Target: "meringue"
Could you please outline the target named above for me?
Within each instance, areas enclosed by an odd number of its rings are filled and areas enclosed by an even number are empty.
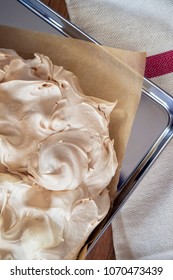
[[[34,58],[25,60],[12,50],[0,49],[0,173],[0,200],[0,259],[76,259],[83,245],[92,231],[106,215],[110,207],[110,200],[108,186],[117,169],[117,160],[113,142],[109,136],[109,129],[110,113],[114,109],[115,104],[97,98],[86,96],[80,88],[76,78],[71,72],[65,70],[61,67],[53,65],[49,58],[45,55],[36,53]]]

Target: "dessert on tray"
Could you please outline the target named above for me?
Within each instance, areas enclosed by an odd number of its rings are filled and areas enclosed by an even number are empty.
[[[110,195],[107,187],[116,171],[117,161],[113,143],[109,135],[109,125],[110,115],[116,104],[92,97],[86,96],[82,91],[75,76],[61,67],[53,65],[47,56],[37,53],[33,59],[24,60],[14,50],[0,49],[0,179],[0,259],[76,259],[83,245],[92,231],[108,213],[110,206]]]

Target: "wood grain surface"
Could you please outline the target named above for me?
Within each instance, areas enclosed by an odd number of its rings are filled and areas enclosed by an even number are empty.
[[[91,251],[86,258],[86,259],[91,260],[115,260],[115,254],[113,245],[112,234],[112,230],[111,226],[109,226],[97,243]],[[64,18],[69,19],[69,17],[66,5],[65,0],[40,0],[45,4],[49,6],[49,7],[57,12],[63,16]]]
[[[52,9],[56,11],[61,14],[64,18],[69,19],[69,17],[66,5],[65,0],[41,0],[41,1]]]

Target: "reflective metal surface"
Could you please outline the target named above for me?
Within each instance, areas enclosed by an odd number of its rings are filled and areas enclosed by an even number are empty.
[[[134,123],[130,139],[128,144],[126,153],[121,172],[120,180],[118,188],[119,192],[117,197],[115,200],[113,208],[108,216],[103,229],[90,247],[89,250],[94,246],[100,236],[110,223],[117,212],[137,185],[151,165],[159,155],[173,135],[173,98],[168,94],[148,80],[144,79],[141,101],[138,110]],[[94,39],[90,37],[75,26],[54,12],[38,0],[6,0],[1,4],[0,17],[0,24],[4,24],[24,28],[29,28],[31,29],[59,34],[59,32],[64,35],[93,42],[99,44]],[[7,18],[6,15],[12,10],[12,16]],[[6,4],[13,5],[13,9],[8,9],[9,5]],[[20,5],[18,2],[22,3],[24,6]],[[29,10],[33,12],[32,14]]]
[[[26,0],[28,1],[22,0],[17,0],[20,2],[34,13],[45,21],[54,28],[64,35],[68,37],[68,36],[76,38],[81,39],[88,41],[91,41],[98,44],[95,40],[86,34],[76,26],[75,26],[71,23],[65,19],[60,15],[56,13],[39,0]]]
[[[60,34],[57,30],[53,28],[48,24],[37,16],[16,0],[1,0],[0,3],[0,24],[2,25],[13,26],[18,28],[22,28],[29,29],[42,32],[47,32],[56,34]]]

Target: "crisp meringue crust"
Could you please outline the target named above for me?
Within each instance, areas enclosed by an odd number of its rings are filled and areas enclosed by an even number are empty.
[[[70,258],[75,259],[88,236],[100,221],[104,218],[110,207],[110,201],[107,187],[115,173],[117,166],[117,160],[112,141],[109,137],[109,124],[110,114],[116,104],[86,96],[80,91],[74,75],[60,67],[53,65],[49,58],[40,54],[35,54],[35,58],[26,60],[22,59],[15,51],[0,49],[0,170],[7,173],[0,175],[0,245],[0,259],[65,259]]]

